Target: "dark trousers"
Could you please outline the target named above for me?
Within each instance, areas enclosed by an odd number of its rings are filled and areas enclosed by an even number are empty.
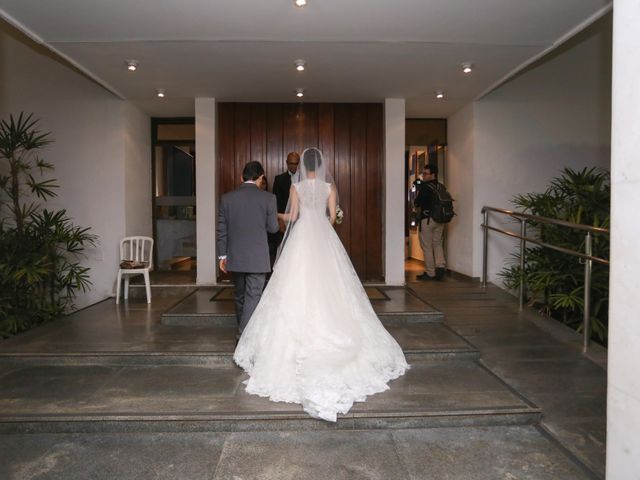
[[[277,255],[277,251],[283,239],[284,234],[281,232],[277,232],[272,234],[268,234],[268,242],[270,258],[270,262],[272,269],[275,262],[275,259]]]
[[[239,333],[242,334],[260,300],[265,283],[266,273],[251,273],[233,272],[234,282],[235,286],[234,297],[237,319],[239,327]]]

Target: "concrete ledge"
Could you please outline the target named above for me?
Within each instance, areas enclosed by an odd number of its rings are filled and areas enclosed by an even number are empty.
[[[202,326],[237,326],[235,314],[229,313],[199,313],[195,312],[191,314],[182,313],[178,314],[166,313],[161,315],[161,324],[169,326],[201,327]],[[403,326],[419,324],[440,323],[444,320],[444,316],[442,312],[434,311],[426,311],[424,312],[404,312],[378,313],[378,317],[383,324],[389,326]]]
[[[134,353],[120,352],[80,352],[58,353],[18,353],[0,354],[0,366],[35,366],[39,365],[56,366],[87,366],[91,365],[112,366],[142,366],[179,365],[202,366],[224,368],[235,366],[232,359],[232,353],[228,352],[138,352]]]
[[[220,368],[236,368],[233,358],[233,352],[204,352],[141,352],[137,353],[115,352],[85,352],[57,353],[22,353],[0,354],[0,366],[6,367],[15,366],[36,366],[40,365],[55,366],[88,366],[92,365],[109,366],[146,366],[178,365],[201,366]],[[407,361],[411,364],[421,364],[441,360],[477,360],[480,356],[478,349],[468,348],[435,349],[409,350],[404,351]]]
[[[217,287],[215,288],[199,288],[185,297],[166,311],[161,316],[161,324],[171,326],[236,326],[234,302],[228,297],[229,287]],[[373,308],[383,324],[391,326],[400,326],[429,323],[441,323],[445,316],[431,305],[418,298],[413,292],[405,288],[379,288],[380,292],[384,298],[370,300]]]
[[[514,408],[489,410],[446,412],[398,412],[393,414],[385,413],[351,413],[338,419],[337,423],[332,423],[314,419],[303,413],[276,413],[245,415],[136,415],[38,416],[34,415],[13,417],[9,416],[0,416],[0,433],[76,433],[139,432],[215,432],[274,431],[387,429],[437,428],[441,427],[528,425],[539,423],[541,412],[533,408]]]
[[[218,314],[194,313],[192,314],[163,314],[161,317],[161,324],[168,326],[200,327],[205,326],[223,326],[230,327],[237,326],[237,322],[235,314],[226,314],[222,313]]]

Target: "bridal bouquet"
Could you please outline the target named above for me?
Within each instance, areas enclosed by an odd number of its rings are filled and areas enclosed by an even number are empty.
[[[338,204],[336,207],[336,224],[341,224],[343,221],[344,217],[344,213],[340,206]]]

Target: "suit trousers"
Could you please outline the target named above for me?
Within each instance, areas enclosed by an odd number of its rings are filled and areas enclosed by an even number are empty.
[[[421,220],[419,239],[424,256],[425,270],[430,277],[436,276],[436,268],[445,268],[446,264],[443,247],[443,240],[444,224],[438,223],[431,219],[426,218]]]
[[[233,272],[235,288],[234,293],[234,298],[236,310],[236,314],[239,327],[239,333],[242,334],[260,300],[264,288],[266,275],[265,273],[253,273]]]

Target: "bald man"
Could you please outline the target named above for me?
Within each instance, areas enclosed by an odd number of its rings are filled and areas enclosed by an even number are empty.
[[[276,194],[278,213],[285,213],[286,206],[288,201],[291,184],[296,183],[299,179],[299,174],[298,169],[300,161],[300,155],[296,152],[290,152],[287,156],[286,163],[287,167],[287,171],[275,177],[273,187],[273,194]]]
[[[299,173],[298,169],[300,162],[300,155],[296,152],[290,152],[287,156],[286,163],[287,167],[287,171],[275,177],[272,191],[277,200],[277,209],[278,213],[285,213],[286,208],[289,198],[291,184],[299,181]],[[283,237],[283,232],[278,232],[269,236],[269,247],[272,267],[275,260],[276,254]]]

